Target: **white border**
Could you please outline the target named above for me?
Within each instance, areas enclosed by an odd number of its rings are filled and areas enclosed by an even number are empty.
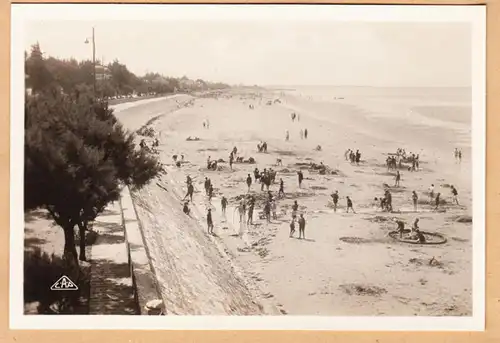
[[[485,324],[485,140],[486,14],[486,6],[386,6],[268,5],[106,5],[12,4],[11,67],[11,147],[10,174],[11,180],[10,203],[10,329],[118,329],[231,330],[256,329],[265,330],[306,330],[435,331],[483,331]],[[378,317],[270,316],[97,316],[27,316],[23,314],[23,260],[24,236],[23,194],[24,114],[24,24],[31,20],[84,20],[88,21],[113,20],[235,20],[279,20],[375,21],[450,22],[470,22],[472,27],[473,95],[473,216],[474,220],[473,241],[473,317]]]

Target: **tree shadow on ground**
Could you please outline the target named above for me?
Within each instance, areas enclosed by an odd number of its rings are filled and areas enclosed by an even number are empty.
[[[40,209],[36,210],[25,212],[24,217],[25,223],[31,223],[41,219],[50,220],[51,218],[49,214],[44,210]]]
[[[127,263],[115,263],[111,260],[101,260],[92,262],[91,296],[90,301],[90,314],[115,315],[136,315],[140,314],[133,287],[129,264]]]
[[[48,242],[47,241],[47,240],[41,238],[35,237],[24,238],[24,245],[25,249],[34,249],[39,248],[39,246],[43,245]]]
[[[97,232],[104,231],[104,232],[99,233],[97,239],[93,245],[112,244],[120,244],[124,243],[125,239],[123,233],[124,229],[122,225],[115,223],[95,222],[93,227]]]

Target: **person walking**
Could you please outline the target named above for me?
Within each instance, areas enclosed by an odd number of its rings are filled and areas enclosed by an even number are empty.
[[[190,197],[190,199],[191,203],[193,199],[194,187],[192,183],[189,183],[187,188],[187,192],[183,200],[184,200],[188,197]]]
[[[303,218],[303,214],[300,214],[300,217],[298,221],[299,227],[299,240],[302,236],[303,239],[307,238],[305,236],[305,230],[306,222],[304,216]]]
[[[355,210],[354,210],[352,201],[349,196],[346,197],[347,201],[347,208],[346,212],[349,213],[349,209],[351,209],[353,213],[357,214],[356,213]]]
[[[304,131],[304,138],[307,139],[308,139],[308,132],[307,127]]]

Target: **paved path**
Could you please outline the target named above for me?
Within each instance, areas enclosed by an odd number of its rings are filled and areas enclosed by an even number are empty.
[[[106,208],[104,213],[97,218],[94,224],[94,229],[99,232],[98,238],[92,248],[92,253],[91,268],[92,274],[90,288],[89,314],[138,314],[138,310],[136,305],[126,242],[125,237],[125,232],[122,221],[121,204],[117,201]]]

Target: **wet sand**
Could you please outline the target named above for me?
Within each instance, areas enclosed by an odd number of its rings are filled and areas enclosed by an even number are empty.
[[[263,99],[255,97],[256,92],[234,90],[219,98],[197,98],[191,106],[169,111],[150,124],[160,140],[159,150],[162,162],[168,165],[168,175],[135,194],[137,208],[153,258],[153,263],[165,291],[172,287],[175,270],[184,270],[178,277],[189,274],[189,282],[195,291],[179,288],[187,305],[178,305],[178,314],[249,314],[270,313],[275,305],[283,315],[472,315],[472,223],[456,221],[457,216],[470,216],[472,211],[470,141],[466,120],[449,121],[451,108],[465,112],[469,109],[460,104],[433,104],[429,101],[406,103],[402,101],[369,102],[346,98],[339,101],[325,101],[289,93],[262,91]],[[268,224],[257,215],[262,210],[260,185],[253,184],[251,192],[258,200],[253,225],[240,227],[233,207],[239,197],[247,193],[245,179],[256,167],[260,170],[272,167],[284,181],[286,197],[278,201],[278,219]],[[398,147],[421,154],[421,169],[417,172],[402,171],[401,188],[392,188],[394,213],[381,212],[373,206],[373,198],[383,195],[385,185],[394,186],[394,172],[388,172],[385,164],[386,154],[394,152]],[[409,226],[418,216],[421,230],[441,233],[449,240],[443,245],[414,245],[396,242],[387,234],[397,226],[390,219],[402,218]],[[292,203],[296,199],[307,222],[305,241],[289,237],[289,224]],[[236,163],[231,171],[227,163],[221,163],[222,171],[207,171],[206,158],[227,160],[232,147],[237,145],[239,156],[256,158],[257,164]],[[194,213],[190,219],[181,212],[181,199],[186,190],[185,179],[188,174],[195,179]],[[323,163],[337,172],[329,175],[321,175],[302,166],[305,178],[302,188],[298,187],[296,172],[303,163]],[[425,190],[433,183],[447,203],[443,212],[432,212]],[[234,270],[238,271],[229,294],[224,294],[224,287],[205,293],[199,287],[228,282]],[[362,162],[357,166],[345,161],[344,153],[347,148],[360,149]],[[212,207],[216,237],[207,236],[204,216],[208,207]],[[203,189],[203,180],[207,175],[215,187],[215,195],[210,205]],[[330,193],[339,190],[341,206],[336,214],[330,206]],[[226,220],[221,216],[220,199],[222,193],[230,200]],[[412,212],[411,193],[414,189],[420,195],[419,213]],[[451,183],[458,188],[461,206],[451,205]],[[357,214],[345,213],[346,195],[352,198]],[[464,158],[459,165],[452,156],[454,147],[463,148]],[[409,109],[418,110],[421,106],[427,111],[418,115],[434,117],[426,121],[410,114]],[[258,153],[256,146],[260,140],[268,142],[268,153]],[[171,157],[184,154],[186,162],[178,169]],[[251,297],[270,306],[245,307]],[[240,297],[234,310],[222,304],[235,297]],[[299,129],[309,130],[309,139],[300,140]],[[289,115],[294,111],[300,114],[300,122],[292,122]],[[156,102],[154,111],[162,112],[165,102]],[[266,102],[280,97],[281,102],[268,106]],[[201,252],[196,257],[188,253],[189,248]],[[208,118],[211,127],[205,130],[202,124]],[[186,141],[188,136],[199,137],[200,141]],[[285,141],[285,129],[290,131],[290,141]],[[164,222],[179,217],[174,226]],[[276,182],[270,189],[277,195],[278,186]],[[282,159],[283,166],[275,166],[277,157]],[[177,248],[169,251],[169,244],[175,242]],[[170,290],[168,297],[181,297]],[[195,235],[197,247],[193,248],[192,239]],[[187,249],[184,255],[176,256],[182,249]],[[314,150],[320,144],[321,151]]]

